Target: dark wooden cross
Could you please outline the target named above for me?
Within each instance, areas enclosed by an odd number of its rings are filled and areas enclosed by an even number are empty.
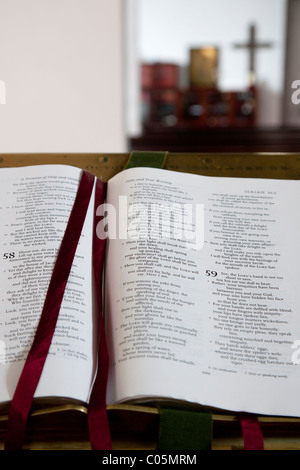
[[[256,73],[255,66],[255,55],[256,49],[261,48],[268,48],[272,47],[272,43],[268,42],[256,42],[256,36],[255,25],[250,25],[250,38],[248,42],[244,44],[235,44],[234,47],[240,49],[248,49],[250,54],[249,55],[249,71],[251,84],[253,84],[255,80],[255,71]]]

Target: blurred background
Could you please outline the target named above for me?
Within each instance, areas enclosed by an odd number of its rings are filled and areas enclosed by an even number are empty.
[[[300,0],[31,0],[0,0],[0,153],[55,152],[126,152],[132,149],[162,149],[176,151],[299,151],[300,106],[297,94],[297,82],[300,78],[300,34],[298,26],[300,21]]]

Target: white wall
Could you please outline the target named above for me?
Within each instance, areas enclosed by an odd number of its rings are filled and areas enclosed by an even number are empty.
[[[266,125],[276,125],[281,123],[281,105],[284,75],[286,0],[151,0],[136,0],[138,25],[137,36],[138,49],[136,58],[141,61],[168,61],[175,62],[182,66],[186,66],[189,61],[189,48],[194,47],[199,47],[207,45],[214,45],[220,48],[219,87],[224,90],[245,88],[248,83],[248,53],[243,50],[235,50],[232,45],[237,42],[245,43],[249,36],[249,24],[254,23],[257,28],[257,33],[259,41],[269,41],[273,43],[273,49],[263,49],[257,52],[257,85],[261,91],[259,105],[259,123]]]
[[[4,81],[6,86],[6,104],[0,104],[0,152],[121,152],[125,150],[122,37],[122,0],[0,0],[0,80]]]

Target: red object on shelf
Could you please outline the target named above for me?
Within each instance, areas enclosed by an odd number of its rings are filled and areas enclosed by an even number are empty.
[[[141,83],[143,89],[156,88],[172,88],[177,89],[178,87],[179,69],[178,65],[170,63],[159,63],[149,64],[143,63],[141,67]]]
[[[149,89],[153,87],[153,64],[149,64],[143,63],[141,66],[141,84],[142,90]]]
[[[141,69],[141,76],[142,82],[141,97],[142,121],[145,129],[154,129],[170,127],[177,128],[211,128],[250,127],[255,125],[256,107],[256,93],[253,87],[239,91],[223,91],[215,87],[192,88],[180,89],[179,84],[179,66],[171,63],[159,63],[149,64],[143,63]]]

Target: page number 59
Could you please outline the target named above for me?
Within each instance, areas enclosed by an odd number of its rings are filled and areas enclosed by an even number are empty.
[[[206,270],[206,276],[216,277],[218,273],[216,271],[210,270]]]

